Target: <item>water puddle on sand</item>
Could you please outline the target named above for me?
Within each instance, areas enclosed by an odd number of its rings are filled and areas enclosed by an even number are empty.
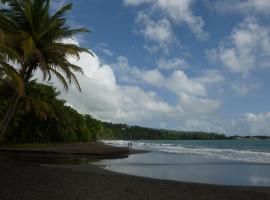
[[[223,159],[204,158],[204,157],[192,155],[183,155],[161,152],[151,152],[151,153],[131,155],[131,156],[125,159],[106,160],[102,160],[98,163],[106,169],[112,171],[125,174],[145,177],[158,179],[179,181],[186,182],[201,183],[222,185],[235,186],[261,186],[270,187],[270,165],[261,163],[247,162]]]

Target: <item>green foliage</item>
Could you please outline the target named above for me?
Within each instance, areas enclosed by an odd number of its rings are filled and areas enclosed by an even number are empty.
[[[72,9],[72,4],[68,3],[55,12],[51,12],[51,0],[29,0],[25,1],[11,0],[0,0],[0,5],[4,3],[7,5],[3,8],[0,8],[0,72],[5,74],[11,76],[13,81],[17,80],[17,82],[21,80],[26,84],[34,73],[38,68],[42,74],[44,79],[50,79],[52,74],[56,76],[66,89],[68,88],[68,83],[74,82],[80,90],[80,87],[75,75],[74,72],[82,72],[82,69],[78,66],[70,63],[68,59],[70,56],[79,58],[79,53],[86,52],[93,54],[87,49],[81,47],[70,40],[78,34],[89,32],[89,31],[83,28],[71,29],[67,22],[66,13]],[[9,65],[9,60],[15,61],[18,66],[17,68]]]
[[[65,101],[57,99],[59,94],[53,87],[37,83],[33,81],[26,85],[27,97],[22,98],[18,105],[17,110],[8,131],[6,138],[6,143],[23,143],[46,142],[86,142],[96,140],[102,129],[101,122],[92,118],[91,116],[79,114],[77,111],[70,107],[65,105]],[[12,95],[4,84],[0,84],[0,116],[3,116],[9,96]]]
[[[78,34],[90,32],[83,28],[72,29],[68,24],[66,16],[67,12],[72,9],[72,4],[68,3],[55,12],[51,8],[51,0],[0,0],[0,82],[4,79],[8,82],[13,89],[14,95],[9,99],[6,112],[0,120],[0,141],[4,140],[7,129],[10,128],[10,122],[14,115],[16,109],[21,98],[29,97],[25,88],[37,70],[41,72],[44,80],[50,80],[52,76],[56,77],[67,91],[69,84],[73,83],[80,90],[80,86],[76,77],[76,72],[83,73],[81,67],[70,62],[70,57],[80,58],[80,53],[85,52],[93,55],[88,49],[80,47],[77,43],[71,40]],[[40,118],[46,119],[47,115],[54,111],[44,102],[39,99],[28,98],[28,106]],[[75,141],[75,135],[73,138]]]
[[[192,132],[176,131],[157,129],[146,128],[137,126],[128,126],[124,124],[103,123],[106,133],[102,135],[103,140],[104,139],[118,139],[127,140],[131,139],[136,140],[187,140],[213,140],[226,139],[228,138],[224,135],[215,133],[197,132]]]

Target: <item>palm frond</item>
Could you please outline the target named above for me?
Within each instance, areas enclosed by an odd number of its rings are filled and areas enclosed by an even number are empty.
[[[5,55],[1,61],[6,62],[9,60],[16,61],[19,65],[22,79],[27,82],[36,69],[40,69],[43,75],[43,79],[50,79],[53,73],[67,90],[69,84],[74,83],[78,88],[81,91],[78,81],[74,73],[76,72],[83,73],[82,68],[69,62],[68,58],[75,56],[78,60],[80,57],[80,53],[86,52],[93,56],[95,55],[88,49],[75,44],[67,44],[63,41],[67,39],[72,38],[77,34],[90,32],[84,28],[71,29],[67,24],[67,20],[65,14],[72,9],[72,4],[68,3],[53,13],[51,13],[50,6],[50,0],[0,0],[0,3],[4,4],[8,7],[0,11],[0,56]]]
[[[72,9],[73,5],[70,3],[67,4],[63,6],[55,12],[55,13],[51,18],[51,20],[56,20],[61,17],[68,11]]]
[[[61,83],[66,91],[68,91],[68,84],[64,76],[59,72],[53,68],[50,67],[49,69],[56,77]],[[51,78],[51,77],[52,76],[48,77]]]
[[[11,82],[10,80],[10,84],[12,84],[15,91],[17,91],[20,96],[24,96],[25,92],[25,85],[20,75],[16,69],[8,63],[4,62],[0,59],[0,71],[12,80]]]

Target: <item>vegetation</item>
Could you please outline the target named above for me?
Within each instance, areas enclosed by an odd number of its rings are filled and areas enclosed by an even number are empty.
[[[85,142],[94,140],[98,137],[97,134],[101,131],[101,123],[87,115],[85,116],[78,113],[77,111],[70,107],[65,105],[65,101],[57,99],[59,94],[54,87],[36,83],[35,81],[31,81],[25,89],[29,96],[22,98],[18,104],[16,112],[12,120],[5,138],[7,143],[23,143],[46,142]],[[8,91],[6,85],[0,84],[0,117],[4,114],[6,106],[12,93]]]
[[[67,24],[65,16],[66,12],[72,8],[72,4],[66,4],[53,14],[50,9],[50,0],[0,0],[1,3],[6,5],[0,9],[0,71],[1,81],[4,81],[12,86],[12,94],[6,104],[7,109],[4,113],[2,121],[0,124],[0,135],[2,139],[8,128],[11,120],[19,104],[21,99],[29,95],[25,89],[28,85],[31,78],[38,69],[42,74],[44,79],[50,79],[52,75],[56,76],[63,85],[65,89],[68,89],[68,83],[74,82],[80,90],[80,87],[74,72],[82,72],[81,68],[69,62],[68,57],[73,56],[79,57],[79,52],[86,52],[91,53],[87,49],[79,47],[78,45],[70,43],[68,39],[73,38],[75,34],[89,32],[84,28],[75,29],[71,29]],[[31,126],[32,121],[30,120],[29,126]],[[46,112],[50,112],[45,107]],[[43,125],[38,126],[41,129]],[[76,113],[71,110],[70,112]]]
[[[197,132],[174,131],[170,130],[156,129],[147,128],[136,126],[130,126],[123,124],[118,124],[106,123],[107,122],[103,123],[104,129],[105,130],[103,133],[102,138],[105,139],[119,139],[126,140],[130,139],[137,140],[211,140],[226,139],[228,138],[224,135],[215,133]]]
[[[269,140],[270,138],[270,136],[256,135],[258,136],[240,136],[237,135],[233,136],[229,136],[228,139],[233,140]]]

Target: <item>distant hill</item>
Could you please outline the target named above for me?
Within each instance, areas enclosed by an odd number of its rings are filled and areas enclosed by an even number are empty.
[[[240,136],[237,135],[233,136],[229,136],[228,139],[235,140],[270,140],[270,136],[264,136],[260,135],[254,136]]]
[[[99,138],[104,139],[117,139],[126,140],[130,139],[137,140],[216,140],[229,139],[223,134],[214,133],[202,132],[194,132],[178,131],[159,129],[146,128],[138,126],[129,126],[125,124],[114,124],[105,122],[101,122],[104,129],[101,135],[99,135]]]

